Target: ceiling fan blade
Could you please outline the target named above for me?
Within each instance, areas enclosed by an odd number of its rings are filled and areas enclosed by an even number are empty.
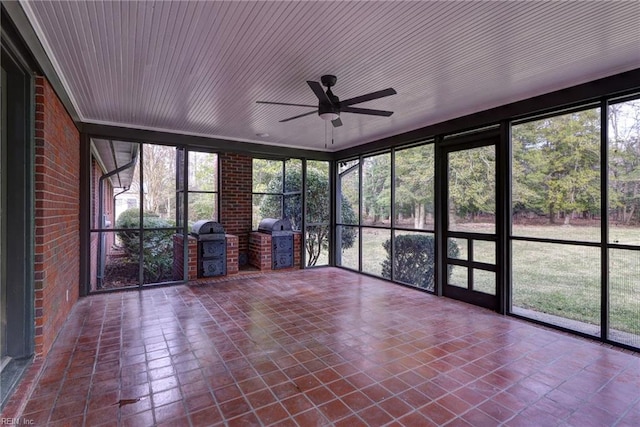
[[[317,114],[318,111],[316,110],[309,112],[292,117],[286,119],[280,120],[281,124],[283,122],[285,122],[299,118],[313,114]]]
[[[339,116],[337,119],[331,121],[334,127],[339,127],[343,125],[341,120]]]
[[[303,104],[289,103],[276,102],[262,101],[256,101],[256,103],[261,104],[277,105],[294,106],[306,107],[315,108],[318,106],[316,105]]]
[[[340,112],[344,112],[369,115],[382,116],[389,117],[394,113],[391,111],[379,110],[362,108],[350,107],[346,107],[341,107]]]
[[[388,96],[393,95],[397,93],[393,88],[389,88],[374,92],[364,95],[348,99],[340,102],[340,106],[347,106],[364,102],[377,99]]]
[[[325,103],[332,104],[322,87],[320,83],[313,81],[307,81],[308,84],[317,97],[319,99],[320,103]]]

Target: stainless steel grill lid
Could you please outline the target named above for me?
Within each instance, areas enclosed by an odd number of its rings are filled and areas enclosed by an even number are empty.
[[[220,238],[224,238],[225,234],[224,227],[219,223],[214,221],[206,220],[201,220],[194,223],[191,230],[191,234],[200,240],[210,240]]]
[[[259,224],[258,231],[269,234],[282,233],[288,233],[292,232],[292,228],[291,223],[288,219],[284,218],[283,219],[265,218]]]

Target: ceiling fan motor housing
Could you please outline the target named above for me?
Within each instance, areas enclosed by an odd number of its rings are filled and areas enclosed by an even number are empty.
[[[334,75],[325,75],[321,76],[321,84],[329,88],[335,85],[337,81],[337,77]]]
[[[330,103],[324,102],[319,102],[318,109],[318,114],[320,115],[324,113],[334,113],[339,115],[340,111],[339,104],[339,98],[331,93],[330,88],[327,92],[327,96],[331,102]]]
[[[340,112],[339,108],[331,104],[324,103],[320,103],[318,109],[318,114],[321,115],[329,113],[337,114],[339,116]]]
[[[332,113],[338,115],[340,114],[339,102],[339,98],[332,93],[331,87],[335,85],[337,81],[337,77],[333,75],[322,75],[321,78],[321,83],[327,87],[326,93],[327,97],[330,102],[320,101],[318,107],[318,114],[321,115],[328,113]]]

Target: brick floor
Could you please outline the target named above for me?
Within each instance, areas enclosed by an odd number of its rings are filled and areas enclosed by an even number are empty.
[[[235,280],[96,295],[79,300],[44,364],[41,375],[21,417],[37,425],[78,425],[167,426],[246,425],[426,426],[443,425],[459,426],[640,425],[640,358],[638,354],[610,348],[465,304],[334,268],[325,268],[247,277]]]

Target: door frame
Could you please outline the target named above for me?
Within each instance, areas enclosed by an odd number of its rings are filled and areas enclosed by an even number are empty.
[[[504,228],[505,220],[504,210],[507,196],[505,190],[507,168],[502,168],[507,157],[505,151],[509,135],[503,130],[509,128],[508,123],[504,123],[499,127],[489,130],[464,135],[439,138],[436,142],[436,200],[435,225],[437,250],[436,257],[436,293],[441,296],[445,296],[490,309],[502,313],[506,312],[506,260],[505,232]],[[488,234],[461,232],[448,232],[449,221],[448,212],[448,153],[477,148],[486,146],[495,146],[495,234]],[[448,264],[447,249],[449,237],[464,238],[491,241],[495,242],[496,247],[495,260],[495,268],[489,270],[487,264],[468,260],[455,262],[459,265],[466,265],[469,269],[478,268],[495,272],[496,284],[495,296],[458,287],[447,285],[447,273]],[[471,270],[468,277],[472,278],[473,274]]]

